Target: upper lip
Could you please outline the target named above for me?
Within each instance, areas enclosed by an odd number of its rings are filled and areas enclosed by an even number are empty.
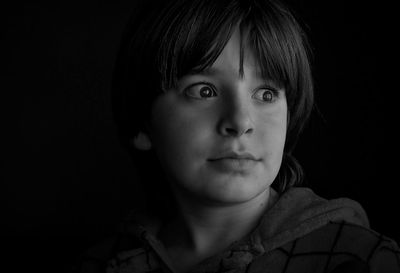
[[[260,159],[255,157],[253,154],[245,152],[246,153],[242,153],[232,151],[226,152],[217,155],[215,157],[208,159],[212,161],[224,159],[245,159],[259,161]]]

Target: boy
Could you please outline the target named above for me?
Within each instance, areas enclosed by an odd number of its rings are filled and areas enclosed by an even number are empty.
[[[113,82],[113,105],[121,139],[131,151],[132,157],[142,174],[146,205],[140,212],[134,212],[122,226],[120,234],[87,253],[86,259],[98,262],[84,262],[81,272],[203,272],[400,272],[399,249],[393,241],[369,229],[367,217],[358,203],[348,199],[326,200],[317,196],[309,189],[296,187],[301,181],[301,167],[292,155],[296,141],[311,110],[313,98],[313,87],[306,36],[290,12],[281,2],[266,0],[241,1],[237,0],[177,0],[143,4],[129,25],[122,42]]]

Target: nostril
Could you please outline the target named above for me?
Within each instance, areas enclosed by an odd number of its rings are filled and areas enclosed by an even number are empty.
[[[250,133],[254,132],[253,131],[253,128],[249,128],[249,129],[245,131],[245,134]]]
[[[248,128],[247,130],[240,131],[236,129],[232,128],[228,128],[230,127],[226,128],[225,127],[225,132],[227,135],[234,136],[240,136],[244,134],[251,133],[253,132],[253,129],[252,128]]]
[[[236,130],[232,128],[225,128],[225,132],[229,135],[234,135],[235,137],[238,133],[237,130]]]

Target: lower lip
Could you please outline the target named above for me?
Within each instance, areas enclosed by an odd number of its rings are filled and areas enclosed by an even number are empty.
[[[211,160],[210,159],[211,166],[220,171],[228,172],[232,172],[236,171],[240,172],[247,171],[251,170],[258,162],[259,161],[248,159],[241,159],[227,158],[223,158],[225,159]]]

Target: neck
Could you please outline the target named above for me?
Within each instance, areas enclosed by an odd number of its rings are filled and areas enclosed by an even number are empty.
[[[191,253],[192,257],[198,257],[198,261],[222,251],[234,242],[242,238],[248,234],[257,226],[260,219],[268,206],[270,194],[269,188],[252,199],[242,203],[238,203],[227,205],[204,203],[197,202],[190,198],[181,198],[181,195],[176,194],[178,206],[180,207],[180,214],[164,232],[164,242],[167,248],[176,253],[184,252]]]

